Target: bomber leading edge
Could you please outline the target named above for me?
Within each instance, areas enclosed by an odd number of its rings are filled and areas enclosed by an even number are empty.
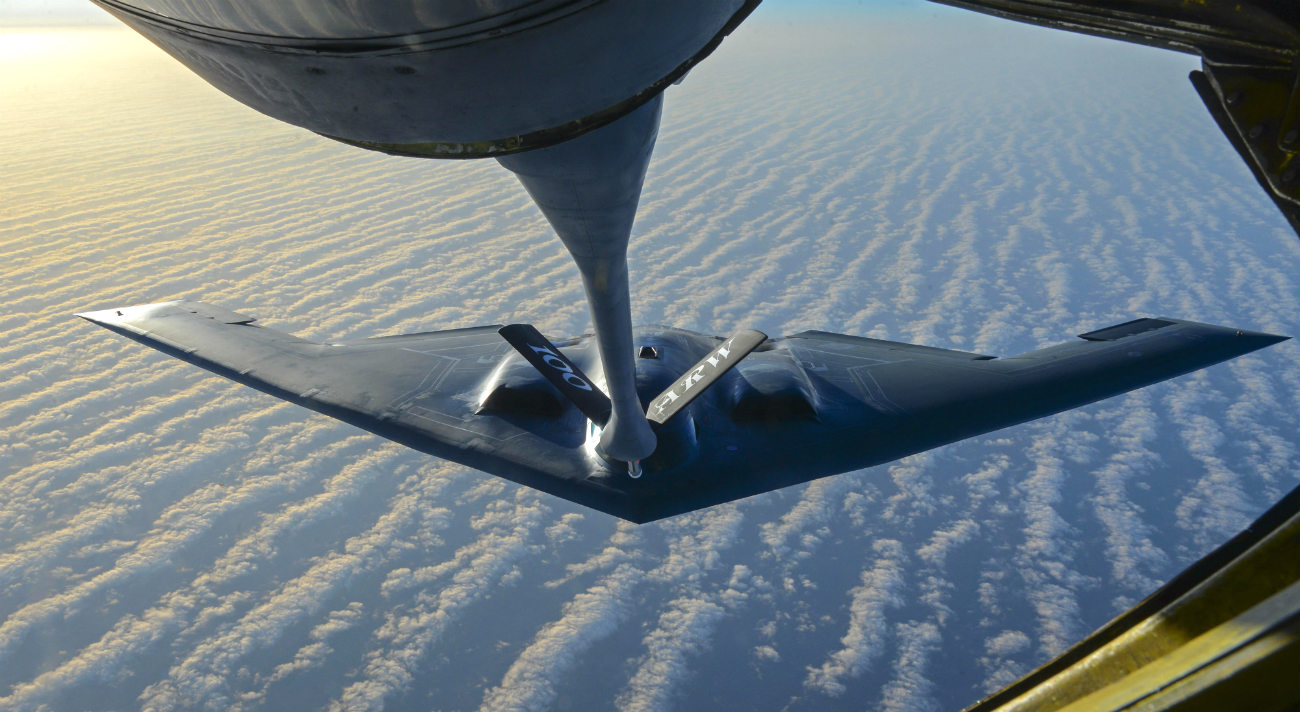
[[[723,338],[670,328],[632,328],[626,254],[640,194],[658,131],[663,91],[713,50],[757,6],[757,0],[504,0],[486,5],[431,1],[359,4],[344,0],[263,3],[222,0],[199,4],[169,0],[94,0],[219,89],[260,112],[350,144],[394,154],[435,158],[494,158],[518,178],[576,261],[594,325],[591,335],[553,342],[526,324],[319,344],[254,324],[255,319],[214,305],[182,301],[88,312],[83,317],[208,370],[423,451],[640,523],[871,465],[1074,407],[1207,366],[1277,342],[1284,337],[1164,318],[1143,318],[1084,334],[1076,341],[1007,358],[812,331],[774,339],[748,329]]]

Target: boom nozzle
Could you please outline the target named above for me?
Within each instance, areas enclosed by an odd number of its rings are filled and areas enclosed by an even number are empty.
[[[612,411],[600,435],[599,448],[607,458],[628,463],[640,461],[655,452],[656,441],[636,392],[635,365],[626,252],[648,163],[656,140],[662,101],[661,94],[621,119],[569,141],[547,148],[497,158],[500,163],[518,177],[572,256],[579,269],[589,305]]]

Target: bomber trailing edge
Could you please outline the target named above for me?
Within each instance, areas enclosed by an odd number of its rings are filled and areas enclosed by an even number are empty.
[[[598,349],[589,335],[552,343],[536,333],[538,352],[551,350],[559,380],[595,397],[585,407],[547,378],[547,365],[528,362],[522,349],[503,338],[513,328],[481,327],[320,344],[255,324],[255,318],[199,302],[177,301],[84,313],[84,318],[215,373],[433,455],[451,460],[634,522],[649,521],[892,460],[961,439],[1035,419],[1187,373],[1281,341],[1284,337],[1167,318],[1143,318],[1082,334],[1077,340],[1006,358],[815,331],[771,339],[749,330],[727,339],[666,327],[641,327],[634,331],[637,393],[656,430],[657,448],[635,470],[602,456],[597,447],[602,383],[586,375],[601,373]],[[684,406],[657,422],[653,416],[661,401]],[[683,398],[683,384],[699,386],[693,401]]]

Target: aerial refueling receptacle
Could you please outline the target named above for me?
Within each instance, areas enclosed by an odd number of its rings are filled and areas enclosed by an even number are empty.
[[[522,182],[577,262],[587,295],[612,412],[601,433],[599,447],[605,458],[633,464],[653,454],[657,442],[636,393],[626,249],[660,118],[661,92],[709,53],[750,13],[760,0],[500,0],[487,4],[441,0],[359,3],[342,0],[216,0],[198,4],[183,0],[93,0],[225,93],[264,114],[347,143],[392,154],[437,158],[496,158]]]

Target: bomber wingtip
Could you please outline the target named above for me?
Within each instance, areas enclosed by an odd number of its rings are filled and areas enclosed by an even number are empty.
[[[1263,347],[1269,346],[1292,339],[1292,336],[1281,335],[1263,332],[1254,332],[1253,335],[1263,343]]]
[[[1262,349],[1291,339],[1291,336],[1238,328],[1236,329],[1219,327],[1225,331],[1231,331],[1233,336],[1237,339],[1241,339],[1248,343],[1252,350]]]
[[[1264,332],[1239,329],[1234,329],[1226,339],[1226,344],[1238,355],[1243,355],[1261,350],[1291,339],[1292,337]]]
[[[108,321],[105,317],[106,311],[112,311],[110,310],[101,310],[99,311],[88,311],[75,313],[75,316],[96,324],[104,324]]]
[[[75,313],[76,316],[102,327],[109,328],[122,328],[131,329],[130,320],[138,314],[134,310],[138,307],[120,307],[98,310],[91,310]]]

